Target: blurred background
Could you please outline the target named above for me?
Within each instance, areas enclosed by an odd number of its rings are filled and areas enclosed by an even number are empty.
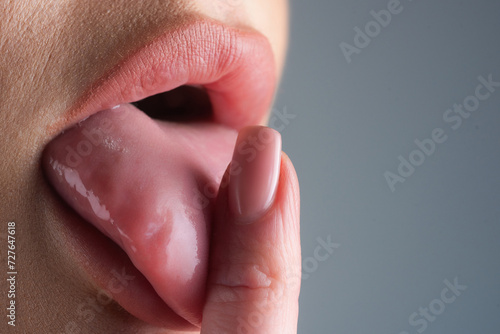
[[[291,0],[291,37],[288,61],[271,120],[271,125],[282,132],[285,150],[294,162],[301,185],[303,273],[300,307],[299,333],[327,333],[342,334],[365,333],[393,334],[434,333],[500,333],[500,2],[491,0],[411,0],[307,1]]]

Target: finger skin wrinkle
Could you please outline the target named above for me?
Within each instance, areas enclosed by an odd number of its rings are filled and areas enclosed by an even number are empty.
[[[251,289],[265,288],[269,288],[271,286],[272,280],[267,273],[266,273],[257,265],[238,264],[240,265],[232,265],[226,268],[224,273],[221,273],[219,284],[221,284],[230,287],[243,287]]]
[[[252,308],[258,307],[263,308],[278,308],[283,302],[285,294],[284,283],[275,283],[268,287],[252,288],[245,286],[229,286],[222,284],[214,284],[211,291],[210,300],[211,303],[224,304],[233,304],[241,308],[242,304],[247,306],[245,307]]]

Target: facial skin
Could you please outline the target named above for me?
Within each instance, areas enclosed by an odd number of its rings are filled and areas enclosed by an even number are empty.
[[[106,238],[84,224],[55,194],[44,176],[41,164],[43,150],[52,139],[87,115],[70,114],[70,110],[92,84],[137,49],[168,31],[173,31],[192,21],[209,20],[233,28],[258,32],[268,39],[274,58],[276,77],[280,76],[284,63],[287,40],[287,0],[174,0],[170,1],[76,0],[65,1],[39,0],[6,1],[0,2],[0,134],[0,153],[3,158],[0,171],[0,192],[1,248],[7,248],[6,235],[8,221],[16,221],[16,266],[18,271],[16,333],[170,333],[199,332],[212,333],[236,333],[236,325],[220,316],[227,313],[217,293],[207,290],[208,301],[203,313],[203,323],[193,324],[172,318],[172,326],[147,323],[131,315],[118,304],[99,295],[105,283],[92,276],[106,264],[95,261],[101,250],[89,249],[79,240],[80,233]],[[300,246],[298,242],[298,184],[290,162],[284,155],[281,165],[281,174],[274,206],[264,220],[279,221],[285,226],[272,242],[284,242],[273,255],[262,255],[258,247],[250,247],[258,255],[249,255],[279,268],[271,276],[284,283],[289,275],[283,268],[289,266],[300,267]],[[279,323],[264,323],[264,327],[254,328],[254,333],[291,333],[296,330],[298,286],[296,283],[287,296],[269,311],[269,318],[279,318]],[[265,301],[268,295],[265,290],[242,298],[250,305],[234,301],[225,301],[242,311],[233,318],[254,312],[256,301]],[[117,245],[116,252],[124,262],[130,261]],[[241,232],[228,229],[224,233],[233,237]],[[273,316],[273,311],[287,315],[280,318]],[[6,253],[2,250],[2,263],[6,263]],[[75,320],[78,330],[67,324]],[[244,233],[268,234],[257,230]],[[5,294],[1,305],[8,305]],[[0,329],[7,324],[3,319]],[[281,218],[269,218],[275,214]]]

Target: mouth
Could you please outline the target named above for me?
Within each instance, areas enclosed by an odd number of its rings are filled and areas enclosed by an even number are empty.
[[[231,158],[238,130],[245,126],[262,123],[272,102],[276,81],[273,55],[267,39],[258,33],[230,28],[211,21],[197,19],[174,31],[170,31],[130,54],[89,88],[69,111],[63,123],[53,126],[58,135],[44,150],[43,165],[47,178],[61,198],[85,221],[100,231],[100,236],[88,232],[80,237],[91,255],[87,265],[97,283],[110,294],[117,303],[134,316],[155,326],[173,326],[177,329],[190,329],[200,326],[208,264],[212,210],[221,178]],[[128,282],[122,289],[110,289],[106,282],[116,281],[116,270],[110,271],[108,266],[126,262],[113,250],[118,245],[133,266],[127,270],[138,273],[135,281]]]
[[[165,121],[185,123],[208,122],[213,121],[213,113],[212,106],[209,95],[203,86],[184,85],[170,91],[151,96],[139,101],[131,103],[137,108],[153,119]]]

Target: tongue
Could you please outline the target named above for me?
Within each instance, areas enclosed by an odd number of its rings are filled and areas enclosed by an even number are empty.
[[[209,220],[217,186],[230,159],[236,138],[234,131],[219,125],[202,123],[189,125],[153,121],[142,112],[131,105],[123,105],[113,109],[100,112],[83,121],[76,127],[62,134],[48,145],[44,155],[44,165],[48,178],[59,193],[80,215],[119,245],[128,255],[138,270],[142,272],[162,299],[177,313],[193,323],[198,323],[204,296],[204,288],[207,272]]]

